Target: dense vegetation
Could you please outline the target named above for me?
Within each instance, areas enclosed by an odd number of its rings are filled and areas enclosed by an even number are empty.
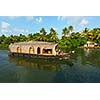
[[[68,26],[70,27],[66,27],[62,29],[62,35],[61,39],[58,38],[58,34],[57,31],[52,28],[51,28],[49,33],[46,32],[45,28],[42,28],[40,31],[40,32],[32,34],[33,33],[26,35],[28,36],[21,34],[19,36],[15,35],[7,36],[4,35],[0,36],[0,48],[3,49],[7,49],[10,43],[18,42],[29,41],[33,40],[38,41],[54,42],[59,44],[59,47],[63,49],[70,48],[74,48],[82,46],[89,40],[89,41],[93,41],[99,44],[100,44],[100,28],[94,28],[91,30],[87,28],[86,28],[81,32],[73,32],[73,28],[74,30],[73,26]]]

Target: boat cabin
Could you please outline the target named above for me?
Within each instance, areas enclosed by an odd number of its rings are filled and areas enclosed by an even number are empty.
[[[34,41],[31,41],[27,42],[22,42],[14,43],[9,45],[9,52],[12,53],[17,53],[20,54],[18,53],[22,54],[20,53],[24,54],[28,54],[43,55],[57,55],[58,53],[58,44],[56,43],[48,42]]]

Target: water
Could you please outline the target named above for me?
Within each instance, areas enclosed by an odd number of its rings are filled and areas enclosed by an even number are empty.
[[[68,60],[64,60],[48,59],[34,59],[18,57],[9,57],[8,55],[8,51],[6,50],[0,50],[0,82],[5,83],[17,83],[17,82],[21,83],[25,82],[26,83],[63,83],[79,83],[83,82],[87,83],[94,82],[100,82],[100,49],[93,49],[89,50],[79,49],[75,49],[75,54],[71,57],[72,58]]]

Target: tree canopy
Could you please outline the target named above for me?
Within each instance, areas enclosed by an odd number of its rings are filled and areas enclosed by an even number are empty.
[[[52,27],[48,33],[45,29],[46,28],[41,28],[39,32],[34,33],[30,33],[27,35],[22,34],[18,35],[13,35],[13,34],[9,36],[4,35],[4,34],[0,36],[0,49],[7,49],[10,43],[18,42],[31,41],[31,40],[38,41],[42,41],[51,42],[58,43],[60,48],[64,49],[65,48],[74,48],[82,46],[89,40],[89,41],[93,41],[99,44],[100,44],[100,28],[94,28],[90,30],[90,29],[86,27],[82,32],[76,32],[72,31],[74,30],[74,27],[72,26],[68,26],[70,27],[65,27],[62,29],[62,33],[60,34],[62,34],[61,38],[58,38],[58,32],[53,28]]]

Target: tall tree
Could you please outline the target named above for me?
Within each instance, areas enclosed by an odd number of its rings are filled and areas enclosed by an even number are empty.
[[[33,36],[32,33],[30,34],[28,34],[27,39],[29,41],[33,40]]]
[[[87,27],[81,32],[80,37],[83,38],[83,37],[88,40],[88,34],[90,31]]]
[[[69,32],[72,32],[73,30],[74,29],[72,25],[68,27]]]
[[[26,36],[22,34],[20,34],[19,38],[20,42],[23,42],[27,40]]]
[[[45,29],[43,27],[40,31],[40,41],[46,41],[46,37],[47,33]]]
[[[51,28],[50,31],[49,35],[48,38],[49,36],[49,41],[56,42],[60,41],[59,40],[57,36],[58,34],[55,29]]]
[[[40,31],[41,34],[46,35],[47,32],[46,32],[45,28],[42,28]]]
[[[68,31],[67,27],[66,27],[62,29],[62,34],[65,38],[66,36],[67,35],[69,34],[69,29]]]
[[[6,37],[4,34],[0,37],[0,43],[1,45]]]

